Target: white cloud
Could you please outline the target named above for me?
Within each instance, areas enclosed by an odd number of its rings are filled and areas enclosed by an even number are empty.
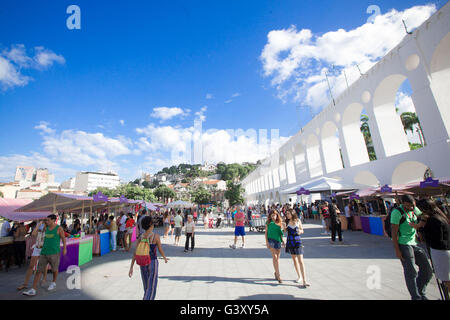
[[[206,120],[206,116],[203,114],[205,114],[207,110],[207,106],[203,106],[205,107],[202,107],[200,111],[196,112],[195,114],[200,121],[204,122]]]
[[[32,166],[38,168],[48,168],[50,172],[58,175],[71,176],[75,175],[76,171],[73,169],[63,167],[59,164],[48,157],[39,153],[35,152],[28,156],[16,154],[7,156],[0,156],[0,179],[6,182],[13,180],[17,165],[18,166]]]
[[[34,47],[34,57],[32,58],[27,54],[25,46],[22,44],[15,44],[17,45],[12,45],[10,49],[4,49],[0,54],[0,84],[3,90],[6,90],[18,86],[25,86],[33,79],[30,77],[22,74],[23,70],[30,69],[35,69],[42,70],[51,66],[55,63],[64,64],[65,60],[63,56],[56,54],[50,50],[43,47]]]
[[[223,102],[226,104],[228,104],[232,102],[234,100],[230,99]]]
[[[153,109],[153,113],[150,115],[155,118],[161,119],[161,121],[165,121],[177,116],[186,116],[189,112],[180,108],[176,107],[171,107],[173,108],[167,107],[158,107]]]
[[[129,148],[132,144],[131,140],[120,136],[116,139],[104,136],[102,133],[89,133],[82,131],[66,130],[58,134],[46,135],[42,136],[44,140],[42,144],[46,153],[55,161],[84,168],[89,167],[102,170],[114,170],[116,171],[120,169],[119,165],[112,160],[117,157],[132,154]]]
[[[34,60],[38,66],[45,68],[51,66],[55,63],[64,64],[65,60],[63,56],[55,54],[54,52],[41,46],[37,47],[35,47],[36,55],[35,53]]]
[[[291,99],[309,106],[316,110],[325,107],[331,100],[325,76],[326,71],[335,98],[346,89],[344,70],[350,85],[360,77],[356,64],[365,72],[400,42],[405,35],[402,19],[405,20],[410,30],[419,26],[436,11],[435,4],[416,6],[401,12],[394,10],[381,15],[377,16],[373,23],[367,23],[354,29],[347,31],[343,29],[327,32],[321,35],[315,34],[310,30],[306,29],[298,30],[294,25],[287,29],[275,30],[268,33],[268,41],[264,48],[260,57],[263,66],[264,76],[271,78],[271,83],[278,91],[277,96],[285,102]]]
[[[210,93],[206,94],[206,95],[205,99],[209,100],[214,98],[214,95]]]
[[[123,127],[125,123],[125,121],[123,120],[119,120],[120,123]]]
[[[415,112],[415,108],[411,96],[403,92],[399,91],[398,91],[396,96],[396,100],[395,104],[398,109],[398,113],[401,114],[405,112]]]
[[[40,121],[40,125],[33,127],[38,130],[42,130],[44,134],[54,134],[56,130],[49,128],[50,123],[44,121]]]
[[[241,94],[239,93],[234,93],[233,95],[232,93],[232,98],[241,96]]]

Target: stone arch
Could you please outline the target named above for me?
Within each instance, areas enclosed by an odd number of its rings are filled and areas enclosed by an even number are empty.
[[[369,162],[369,157],[365,140],[363,135],[361,131],[361,114],[364,108],[361,104],[357,103],[352,103],[345,109],[342,120],[342,126],[343,138],[344,138],[350,165],[350,166],[354,166]]]
[[[430,67],[431,76],[432,80],[430,84],[434,97],[448,134],[450,135],[450,101],[448,97],[448,91],[450,87],[450,32],[445,36],[444,36],[435,49],[431,60]]]
[[[381,147],[383,148],[385,156],[387,157],[409,151],[410,149],[406,135],[404,132],[403,126],[399,116],[397,114],[395,108],[395,103],[398,90],[407,77],[401,74],[393,74],[383,79],[376,89],[373,98],[373,111],[377,125],[381,140]]]
[[[322,163],[320,151],[320,146],[319,141],[316,135],[312,134],[310,134],[307,140],[307,155],[309,171],[312,178],[323,175]]]
[[[353,179],[353,182],[358,184],[365,185],[373,187],[376,187],[380,185],[380,181],[378,179],[372,172],[368,171],[361,171],[357,173]]]
[[[306,155],[303,146],[299,143],[294,146],[294,157],[295,167],[296,177],[296,181],[300,181],[308,179],[307,174]]]
[[[277,203],[281,203],[280,195],[278,191],[277,191],[275,195],[275,197],[274,202]]]
[[[321,133],[322,144],[322,148],[324,156],[324,160],[327,173],[334,172],[343,169],[343,163],[342,159],[340,146],[339,135],[337,127],[333,122],[329,121],[323,125]]]
[[[286,158],[283,156],[285,155],[280,155],[279,158],[279,168],[278,166],[279,171],[279,175],[280,185],[284,186],[285,185],[287,184],[287,180],[286,163]]]
[[[296,183],[296,174],[294,161],[294,157],[291,151],[290,150],[286,152],[286,166],[287,180],[288,184],[291,184]]]
[[[414,161],[407,161],[403,162],[396,167],[392,175],[392,185],[400,184],[404,184],[423,181],[425,171],[427,170],[428,166],[420,162]]]

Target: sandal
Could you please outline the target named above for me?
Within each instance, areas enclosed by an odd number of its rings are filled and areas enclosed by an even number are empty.
[[[18,287],[17,290],[20,291],[28,288],[27,285],[22,285]]]

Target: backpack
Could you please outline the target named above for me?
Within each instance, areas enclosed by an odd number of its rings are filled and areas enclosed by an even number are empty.
[[[145,266],[149,265],[151,261],[150,252],[150,242],[148,238],[145,238],[140,240],[139,244],[137,245],[135,257],[136,263],[140,266]]]
[[[399,226],[405,222],[406,220],[406,214],[402,207],[401,208],[400,206],[395,209],[391,210],[384,222],[385,230],[388,236],[392,239],[391,220],[392,211],[397,210],[401,213],[401,218],[399,222]],[[400,237],[400,227],[398,233]]]
[[[340,224],[339,214],[337,212],[333,204],[329,208],[329,215],[332,224]]]

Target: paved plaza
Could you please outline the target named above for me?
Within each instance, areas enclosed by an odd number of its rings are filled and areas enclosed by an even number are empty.
[[[403,270],[399,261],[395,256],[391,241],[387,238],[358,232],[344,231],[344,244],[331,245],[328,236],[321,235],[322,227],[309,221],[305,226],[303,237],[305,249],[305,263],[308,281],[312,286],[305,290],[293,281],[297,278],[291,257],[283,251],[280,266],[283,283],[279,285],[273,276],[274,272],[270,252],[265,246],[264,233],[249,232],[247,227],[246,248],[229,249],[234,237],[232,228],[206,230],[198,223],[196,234],[196,247],[193,252],[183,253],[183,246],[174,247],[172,240],[163,240],[163,248],[170,261],[166,264],[159,258],[159,276],[156,300],[234,300],[238,299],[277,300],[297,299],[302,300],[314,299],[323,300],[386,300],[391,299],[406,300],[410,299],[403,277]],[[140,300],[143,296],[143,287],[138,266],[135,267],[133,278],[127,277],[132,253],[120,251],[96,258],[81,267],[81,290],[68,290],[65,283],[70,274],[61,273],[57,282],[57,289],[53,292],[47,292],[46,287],[39,288],[37,296],[32,298],[23,296],[15,288],[22,283],[26,268],[11,268],[9,272],[0,271],[0,299],[40,299],[49,300],[72,299],[97,299]],[[371,270],[379,270],[381,277],[380,289],[369,289],[367,285]],[[433,276],[427,291],[428,298],[437,301],[440,297],[436,280]],[[184,245],[184,234],[179,242]],[[158,228],[157,232],[161,235],[162,229]]]

